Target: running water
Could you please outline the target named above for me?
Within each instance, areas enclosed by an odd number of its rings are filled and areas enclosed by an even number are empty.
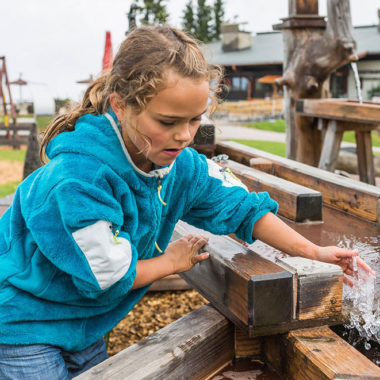
[[[356,62],[351,62],[351,66],[354,74],[355,83],[357,92],[358,99],[360,104],[364,103],[363,102],[361,87],[361,85],[358,70]]]
[[[366,350],[370,350],[374,342],[380,345],[380,312],[379,308],[380,302],[376,295],[376,278],[366,272],[360,267],[358,267],[355,258],[353,263],[354,271],[352,278],[354,283],[352,287],[345,285],[343,291],[343,297],[346,309],[347,315],[350,319],[345,326],[352,337],[356,336],[351,343],[355,346],[357,343],[362,342]],[[359,247],[359,253],[361,246],[349,239],[340,241],[338,245],[347,248],[355,249]],[[378,366],[380,362],[378,354],[375,362]]]

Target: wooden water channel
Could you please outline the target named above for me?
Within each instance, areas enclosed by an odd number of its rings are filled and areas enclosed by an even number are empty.
[[[211,302],[114,356],[76,378],[80,379],[222,379],[217,373],[240,358],[257,359],[275,372],[273,379],[380,379],[380,368],[335,334],[328,326],[339,324],[342,319],[342,273],[339,267],[299,258],[290,258],[260,242],[248,247],[232,238],[211,235],[207,248],[211,257],[181,276]],[[227,154],[231,159],[223,164],[227,166],[253,191],[268,191],[279,203],[279,214],[287,223],[317,244],[326,245],[336,244],[342,234],[351,233],[359,239],[379,234],[380,206],[380,188],[339,176],[329,172],[276,156],[232,142],[224,142],[216,145],[215,154]],[[200,230],[179,221],[172,239]]]

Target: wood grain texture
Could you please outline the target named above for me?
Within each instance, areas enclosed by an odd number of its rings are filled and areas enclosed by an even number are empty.
[[[322,117],[320,118],[339,120],[358,123],[371,124],[373,129],[380,127],[380,106],[369,102],[363,102],[361,105],[359,102],[345,99],[323,98],[325,99],[300,99],[296,101],[296,109],[299,114],[305,116]]]
[[[236,324],[247,332],[252,331],[261,326],[281,324],[290,322],[293,307],[292,292],[293,281],[292,274],[274,263],[264,258],[228,237],[216,236],[179,221],[173,235],[174,240],[189,234],[201,234],[209,236],[209,241],[205,248],[210,254],[210,258],[198,264],[189,271],[180,274],[181,276],[215,306],[221,312]]]
[[[294,273],[297,282],[296,305],[296,319],[303,320],[332,317],[340,318],[342,310],[343,274],[341,268],[335,265],[323,263],[299,257],[291,257],[287,258],[282,258],[278,260],[278,264]]]
[[[256,357],[260,357],[262,354],[262,337],[250,338],[245,331],[235,326],[234,333],[234,340],[235,358]]]
[[[273,161],[273,174],[279,177],[315,190],[321,192],[323,196],[323,202],[337,208],[370,221],[378,222],[379,216],[378,206],[380,197],[380,189],[370,185],[344,177],[291,160],[268,153],[234,142],[218,142],[216,150],[216,154],[227,154],[231,159],[239,162],[248,165],[251,158],[262,157]]]
[[[318,328],[293,331],[286,335],[283,340],[283,344],[286,349],[285,368],[285,378],[293,380],[303,380],[307,379],[311,380],[334,379],[380,379],[380,368],[373,363],[363,355],[333,332],[326,326]]]
[[[232,324],[218,312],[208,304],[189,314],[103,362],[75,378],[79,380],[106,380],[110,379],[117,380],[145,380],[160,379],[164,380],[193,379],[204,379],[230,361],[234,355],[234,334]]]
[[[268,192],[271,197],[279,203],[279,214],[287,218],[296,222],[315,221],[322,221],[322,194],[319,192],[274,176],[246,166],[235,161],[229,160],[224,163],[220,163],[221,166],[229,168],[248,188],[252,192]]]

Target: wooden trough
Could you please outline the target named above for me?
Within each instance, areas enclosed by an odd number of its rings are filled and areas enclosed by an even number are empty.
[[[342,272],[340,267],[299,258],[292,258],[267,246],[259,241],[248,247],[231,237],[210,235],[207,247],[211,257],[180,276],[212,303],[193,312],[82,374],[76,379],[212,379],[220,370],[242,358],[256,359],[277,373],[271,378],[286,379],[380,379],[380,368],[335,334],[328,326],[341,323],[342,309]],[[351,233],[359,238],[378,235],[380,189],[318,169],[231,142],[216,144],[215,154],[227,154],[231,160],[224,163],[253,191],[267,190],[279,203],[279,214],[284,221],[316,243],[323,245],[337,244],[342,234]],[[199,230],[180,221],[174,232],[173,239]]]

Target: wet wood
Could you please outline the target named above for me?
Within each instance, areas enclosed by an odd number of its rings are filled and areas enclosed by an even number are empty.
[[[357,130],[355,133],[356,139],[357,151],[358,169],[361,182],[362,181],[370,184],[375,186],[375,176],[374,159],[372,149],[371,131],[366,131],[362,132]]]
[[[340,147],[343,135],[343,131],[339,129],[336,120],[329,120],[326,129],[324,137],[324,141],[318,167],[323,170],[334,171],[335,169],[339,154]]]
[[[250,338],[245,331],[235,326],[234,333],[234,342],[235,358],[256,357],[261,356],[262,352],[262,337]]]
[[[284,373],[286,379],[298,380],[311,379],[309,380],[338,379],[380,379],[380,368],[373,363],[363,355],[333,332],[326,326],[318,328],[293,331],[288,334],[282,339],[284,358],[283,363],[285,364]]]
[[[210,258],[198,264],[188,272],[181,273],[181,275],[193,288],[197,290],[220,311],[238,326],[247,332],[252,337],[255,333],[256,329],[270,325],[280,325],[288,329],[291,321],[292,305],[292,274],[281,267],[264,258],[228,237],[216,236],[179,221],[173,235],[174,240],[191,233],[209,236],[209,241],[205,248],[210,254]],[[266,328],[264,333],[267,333],[270,328]]]
[[[379,222],[379,212],[378,208],[380,196],[380,189],[362,182],[357,181],[297,162],[249,147],[235,142],[226,141],[217,143],[216,154],[227,154],[231,159],[247,165],[249,165],[250,159],[260,157],[273,161],[273,174],[279,177],[315,190],[321,192],[323,197],[323,202],[334,207],[373,222]]]
[[[295,302],[295,318],[299,320],[305,320],[326,317],[330,317],[341,318],[342,309],[343,287],[343,272],[339,266],[315,261],[299,257],[279,258],[277,263],[293,273],[298,285],[293,289]]]
[[[114,379],[121,380],[182,379],[203,379],[219,369],[233,359],[234,353],[233,325],[222,315],[209,305],[205,305],[148,337],[124,350],[75,378],[79,380],[87,380],[91,379],[102,380]]]
[[[219,165],[229,168],[248,188],[252,192],[268,192],[271,197],[279,203],[279,214],[287,218],[296,222],[315,221],[322,221],[322,196],[320,192],[311,189],[260,171],[248,167],[235,161],[230,160]]]

